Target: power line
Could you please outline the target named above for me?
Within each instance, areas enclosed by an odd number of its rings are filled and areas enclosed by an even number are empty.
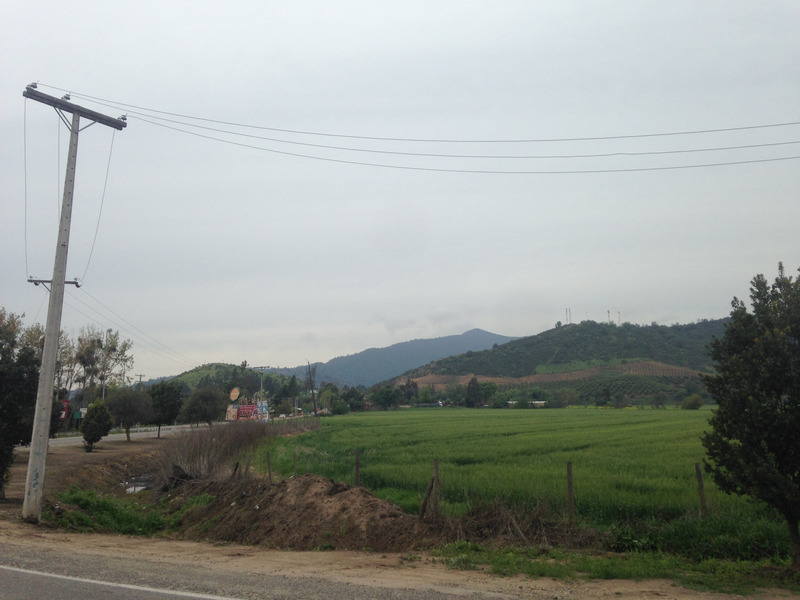
[[[296,141],[249,134],[188,123],[171,119],[167,119],[145,115],[149,118],[218,133],[247,138],[315,148],[355,152],[390,155],[420,157],[448,158],[518,160],[543,159],[575,159],[665,155],[704,152],[713,152],[771,147],[800,144],[799,140],[754,144],[654,151],[623,151],[604,153],[574,154],[514,155],[482,154],[484,155],[398,151],[337,146]],[[150,124],[163,126],[162,124],[149,120],[139,113],[131,113],[133,117]]]
[[[765,129],[800,125],[800,121],[705,129],[599,136],[508,139],[450,139],[372,136],[299,130],[262,126],[218,120],[165,111],[119,102],[79,93],[69,92],[77,97],[88,99],[107,106],[126,109],[131,108],[175,117],[238,127],[303,135],[381,141],[437,143],[536,143],[559,142],[595,141],[681,136]],[[39,83],[38,85],[65,92],[66,89]]]
[[[85,286],[81,286],[81,291],[91,298],[95,302],[101,306],[141,335],[148,339],[153,344],[181,360],[193,366],[197,363],[194,360],[170,348],[158,340],[131,323],[85,289]]]
[[[73,95],[120,109],[133,109],[130,114],[142,122],[176,132],[230,145],[292,157],[350,165],[400,170],[448,173],[512,175],[567,175],[640,172],[678,170],[719,167],[796,160],[800,155],[743,158],[738,160],[712,160],[700,163],[621,167],[512,169],[402,164],[352,159],[298,152],[232,140],[230,136],[241,137],[283,145],[298,146],[341,152],[354,152],[387,156],[446,159],[515,160],[566,160],[678,155],[703,152],[724,152],[773,148],[800,144],[800,139],[750,144],[708,145],[704,147],[666,150],[597,152],[516,155],[498,154],[471,154],[406,151],[363,147],[341,146],[263,136],[189,122],[185,120],[256,130],[306,135],[390,142],[459,143],[495,143],[516,144],[526,142],[575,142],[625,140],[640,138],[661,138],[727,132],[738,132],[800,125],[800,121],[708,129],[599,136],[516,139],[432,139],[408,137],[383,137],[308,131],[259,126],[218,120],[159,110],[78,93]],[[45,86],[64,91],[54,86]]]
[[[112,130],[112,136],[107,165],[100,205],[95,232],[84,272],[81,279],[85,278],[89,268],[93,254],[98,235],[107,187],[111,161],[113,150],[116,130]]]
[[[189,363],[178,359],[154,347],[145,340],[140,338],[128,328],[120,324],[113,319],[102,313],[71,293],[67,292],[69,296],[78,301],[91,311],[97,314],[101,320],[88,314],[69,302],[65,302],[72,310],[82,315],[92,322],[104,328],[110,323],[114,324],[120,329],[131,335],[146,348],[152,352],[167,359],[183,363],[194,366],[194,362]]]
[[[226,144],[283,155],[335,163],[403,170],[452,173],[521,175],[591,174],[660,171],[717,167],[783,161],[800,159],[800,155],[793,156],[697,164],[631,168],[548,170],[503,170],[444,168],[385,164],[317,156],[279,150],[232,141],[174,127],[145,119],[139,118],[140,121],[182,133]]]
[[[86,291],[84,287],[80,287],[87,296],[117,318],[110,317],[86,302],[73,293],[67,292],[70,297],[84,306],[89,310],[99,316],[100,321],[70,303],[67,303],[70,308],[95,323],[103,327],[110,322],[131,335],[150,351],[164,358],[192,367],[196,366],[196,361],[170,348],[134,325],[107,306],[101,301]]]

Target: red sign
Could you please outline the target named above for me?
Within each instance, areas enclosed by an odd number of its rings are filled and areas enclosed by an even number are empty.
[[[65,420],[69,410],[69,404],[70,404],[69,400],[63,400],[62,402],[62,406],[59,417],[59,421],[63,421]]]
[[[240,405],[238,408],[238,420],[259,420],[259,413],[257,405]]]

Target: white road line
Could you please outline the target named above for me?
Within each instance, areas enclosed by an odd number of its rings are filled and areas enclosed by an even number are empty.
[[[242,600],[244,599],[198,593],[169,590],[126,584],[115,583],[69,576],[60,575],[1,565],[0,569],[41,576],[92,584],[142,591],[167,595],[180,596],[205,600]]]

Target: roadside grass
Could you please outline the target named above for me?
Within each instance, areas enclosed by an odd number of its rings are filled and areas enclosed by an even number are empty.
[[[186,498],[179,504],[179,507],[176,511],[171,508],[170,495],[166,495],[161,498],[158,504],[158,509],[166,515],[165,520],[165,524],[168,529],[176,529],[182,525],[185,515],[193,509],[206,507],[217,498],[213,495],[205,493]],[[213,520],[204,527],[209,528],[213,525]]]
[[[122,535],[133,535],[152,536],[178,529],[187,513],[195,509],[206,507],[215,500],[215,496],[205,493],[194,496],[182,497],[177,509],[172,505],[170,494],[157,499],[153,491],[143,491],[130,496],[120,497],[95,491],[73,487],[59,495],[57,503],[43,511],[42,521],[64,529],[86,533],[114,533]]]
[[[117,498],[94,491],[74,487],[60,495],[58,505],[43,512],[43,520],[63,528],[84,532],[111,532],[126,535],[153,535],[162,531],[166,523],[164,516],[153,505],[143,501],[144,497],[128,498]]]
[[[762,589],[777,588],[800,593],[800,575],[791,571],[788,560],[739,561],[710,559],[699,562],[659,552],[595,553],[525,547],[490,548],[469,542],[455,542],[433,551],[432,555],[449,568],[459,570],[481,570],[502,576],[524,575],[535,578],[546,577],[563,580],[584,579],[626,579],[630,580],[669,579],[692,589],[729,594],[750,595]]]

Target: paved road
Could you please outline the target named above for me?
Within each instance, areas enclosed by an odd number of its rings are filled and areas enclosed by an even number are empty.
[[[28,600],[34,597],[38,600],[60,600],[67,598],[78,600],[100,598],[124,598],[128,600],[164,600],[192,598],[210,600],[239,600],[221,596],[178,592],[147,587],[105,582],[70,576],[56,575],[12,567],[0,566],[0,598],[4,600]]]
[[[49,441],[49,447],[57,447],[77,445],[83,445],[83,439],[81,435],[77,434],[73,436],[51,438]],[[155,437],[158,433],[156,428],[150,427],[132,430],[131,435],[131,439]],[[190,428],[190,425],[179,425],[177,426],[165,426],[161,428],[161,436],[165,437]],[[104,437],[103,440],[122,440],[126,439],[126,433],[113,433]]]
[[[516,597],[503,594],[485,594],[462,589],[446,591],[429,589],[389,588],[334,581],[316,577],[234,572],[211,565],[198,566],[149,561],[138,558],[134,561],[101,554],[74,554],[51,549],[31,548],[16,544],[5,544],[0,549],[0,600],[51,600],[67,598],[71,600],[93,600],[99,598],[112,598],[126,600],[170,600],[182,598],[233,600],[378,600],[465,600],[490,597],[504,599]]]

